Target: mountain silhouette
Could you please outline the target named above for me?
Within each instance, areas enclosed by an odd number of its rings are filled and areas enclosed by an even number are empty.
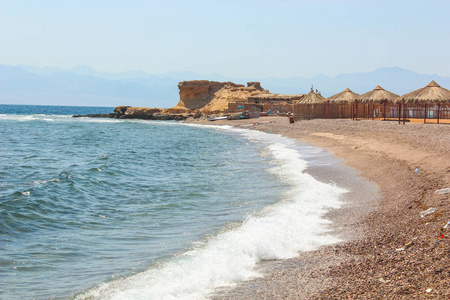
[[[362,94],[380,85],[387,90],[400,95],[413,91],[426,85],[432,80],[447,88],[450,88],[450,77],[444,77],[437,75],[424,75],[408,70],[397,67],[381,68],[371,72],[342,74],[335,77],[320,75],[309,78],[298,77],[286,78],[235,78],[217,74],[204,75],[191,72],[174,72],[156,75],[138,71],[131,71],[115,73],[99,72],[88,66],[78,66],[68,69],[53,67],[16,66],[0,65],[0,104],[86,105],[95,106],[115,106],[122,105],[169,108],[176,105],[179,99],[177,84],[181,81],[205,79],[203,80],[228,81],[244,84],[249,81],[260,81],[262,86],[274,93],[295,94],[308,93],[312,87],[319,90],[323,96],[328,97],[349,88],[353,91]]]

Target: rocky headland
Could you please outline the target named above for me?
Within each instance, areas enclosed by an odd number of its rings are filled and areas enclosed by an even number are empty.
[[[72,116],[75,117],[80,117],[103,118],[128,119],[133,119],[156,120],[183,120],[192,114],[177,114],[168,112],[166,109],[156,108],[135,107],[127,106],[118,106],[114,108],[113,113],[107,114],[99,114],[77,115]]]
[[[73,116],[76,117],[101,117],[106,118],[129,119],[168,120],[183,120],[189,117],[199,117],[203,115],[207,115],[224,113],[228,111],[229,103],[238,102],[247,102],[248,98],[260,95],[279,95],[273,94],[261,87],[260,82],[248,82],[247,86],[230,82],[220,82],[204,80],[194,80],[192,81],[183,81],[178,84],[180,99],[176,106],[167,109],[124,106],[119,106],[115,108],[113,113],[81,116]]]

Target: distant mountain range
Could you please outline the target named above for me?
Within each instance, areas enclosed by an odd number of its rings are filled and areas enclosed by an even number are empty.
[[[79,66],[68,69],[49,67],[43,68],[23,65],[17,66],[0,65],[0,104],[25,104],[99,106],[113,106],[123,105],[166,108],[174,106],[178,103],[179,97],[177,85],[180,81],[191,80],[198,80],[231,81],[236,83],[245,84],[249,81],[260,81],[263,88],[275,93],[294,94],[308,93],[312,86],[320,91],[323,96],[328,97],[349,88],[355,92],[362,94],[373,89],[378,85],[394,93],[401,95],[427,85],[433,79],[445,88],[450,88],[450,77],[444,77],[437,75],[422,75],[399,67],[381,68],[372,72],[343,74],[333,77],[322,75],[309,78],[296,77],[290,78],[232,78],[217,74],[203,75],[190,72],[176,72],[159,75],[154,75],[138,71],[132,71],[117,73],[111,73],[99,72],[87,66]]]

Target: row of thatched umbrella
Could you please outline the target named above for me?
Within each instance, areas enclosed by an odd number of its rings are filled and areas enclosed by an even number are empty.
[[[427,86],[409,93],[400,96],[391,92],[387,91],[378,85],[375,89],[362,95],[353,92],[348,88],[341,92],[324,100],[336,103],[347,103],[352,102],[367,103],[371,102],[380,103],[411,103],[415,104],[426,103],[450,103],[450,91],[442,87],[434,81],[431,81]]]
[[[370,104],[379,103],[383,103],[385,107],[385,114],[386,112],[386,107],[387,103],[392,104],[398,104],[398,119],[400,124],[401,116],[403,107],[403,123],[405,123],[406,115],[406,104],[425,104],[424,123],[426,122],[427,110],[427,104],[438,105],[437,120],[439,124],[439,115],[441,103],[450,103],[450,91],[442,87],[433,80],[426,86],[422,88],[406,94],[402,96],[387,91],[378,85],[375,89],[362,95],[359,95],[347,89],[343,92],[330,97],[329,100],[332,101],[347,99],[353,96],[353,100],[348,101],[356,104],[356,111],[358,103],[366,103]]]
[[[440,86],[435,81],[431,81],[427,86],[409,93],[400,96],[394,93],[387,91],[378,85],[375,89],[366,93],[361,95],[353,92],[348,88],[343,91],[328,98],[325,98],[318,94],[312,91],[304,97],[303,97],[299,103],[325,103],[352,104],[357,112],[358,107],[358,103],[373,105],[376,103],[380,104],[384,104],[386,114],[386,104],[394,104],[399,105],[399,123],[403,107],[403,119],[405,122],[406,114],[406,104],[425,104],[425,120],[426,122],[427,104],[438,105],[438,124],[439,122],[439,113],[441,103],[450,103],[450,91]]]

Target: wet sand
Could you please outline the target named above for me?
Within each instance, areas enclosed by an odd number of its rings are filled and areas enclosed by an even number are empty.
[[[295,259],[267,262],[260,264],[265,277],[241,283],[236,288],[219,291],[211,298],[218,299],[412,299],[450,299],[450,229],[443,228],[450,220],[450,194],[436,194],[436,190],[450,187],[450,125],[410,124],[400,125],[396,122],[336,120],[323,120],[299,121],[291,125],[286,117],[264,117],[258,119],[214,122],[195,120],[189,122],[213,125],[229,125],[278,134],[297,139],[328,150],[350,167],[365,180],[360,182],[350,180],[352,174],[338,176],[343,185],[349,179],[348,186],[352,192],[346,198],[347,207],[331,212],[328,217],[337,225],[337,234],[345,238],[344,242],[301,254]],[[421,217],[419,213],[432,207],[437,208],[434,213]],[[371,185],[365,185],[366,180],[377,188],[379,198],[374,199]],[[318,170],[317,176],[323,180],[327,179]]]

